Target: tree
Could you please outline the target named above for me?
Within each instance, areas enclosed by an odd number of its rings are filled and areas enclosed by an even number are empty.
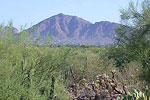
[[[122,9],[121,12],[121,24],[119,28],[116,31],[118,35],[116,43],[117,46],[113,47],[114,52],[114,54],[112,50],[112,54],[116,55],[120,53],[120,55],[118,56],[125,58],[123,62],[120,63],[125,63],[125,61],[129,61],[127,62],[133,61],[137,61],[141,63],[143,67],[144,71],[143,74],[146,80],[150,82],[150,79],[148,78],[150,74],[149,72],[150,70],[150,61],[149,63],[150,57],[150,1],[148,0],[143,0],[142,2],[136,1],[138,2],[130,2],[129,5],[128,9]],[[121,60],[123,59],[118,59]]]

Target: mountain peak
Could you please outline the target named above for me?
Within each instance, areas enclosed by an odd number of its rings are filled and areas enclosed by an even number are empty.
[[[62,13],[58,13],[60,14],[54,15],[57,16],[61,17],[68,16]]]
[[[39,23],[33,26],[33,27],[37,27],[34,29],[39,29],[38,32],[39,33],[41,38],[45,38],[49,32],[51,35],[52,44],[78,44],[83,45],[81,44],[98,45],[102,45],[111,44],[114,42],[115,30],[114,32],[115,28],[120,24],[115,23],[111,24],[113,23],[107,21],[97,22],[94,24],[88,21],[78,17],[78,16],[67,15],[62,13],[60,13],[47,19],[42,21]],[[29,30],[31,30],[30,28]]]
[[[64,13],[60,13],[58,14],[57,14],[53,16],[52,17],[61,17],[70,16],[72,15],[62,14]],[[51,18],[51,17],[50,17],[50,18]]]
[[[58,16],[64,16],[66,14],[60,13],[58,14],[56,15]]]

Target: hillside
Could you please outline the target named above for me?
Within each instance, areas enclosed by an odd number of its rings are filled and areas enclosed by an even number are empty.
[[[30,28],[28,30],[35,35],[35,33],[41,33],[40,34],[40,38],[43,39],[47,36],[48,33],[50,33],[51,41],[52,39],[52,44],[76,44],[83,45],[81,44],[96,45],[105,45],[114,43],[114,38],[116,35],[115,30],[119,25],[119,24],[106,21],[98,22],[94,23],[94,24],[90,22],[76,16],[65,15],[61,13],[60,14],[53,16],[42,21]],[[37,31],[38,29],[38,32]]]

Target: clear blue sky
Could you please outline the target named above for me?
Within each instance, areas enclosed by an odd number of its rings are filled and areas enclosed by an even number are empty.
[[[130,0],[0,0],[0,23],[5,22],[3,23],[7,24],[8,20],[12,19],[15,27],[20,28],[21,25],[23,25],[27,24],[28,26],[28,27],[37,23],[43,20],[59,13],[62,13],[71,15],[75,15],[85,19],[89,21],[95,23],[93,22],[104,21],[119,22],[120,19],[119,18],[120,12],[119,14],[119,9],[127,7]]]

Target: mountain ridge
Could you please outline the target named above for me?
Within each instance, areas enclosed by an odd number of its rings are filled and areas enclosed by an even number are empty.
[[[113,44],[115,40],[115,36],[116,36],[115,30],[119,25],[119,24],[114,22],[104,21],[92,23],[82,18],[80,18],[76,16],[66,15],[62,13],[55,15],[44,20],[32,26],[31,28],[27,29],[30,32],[34,34],[40,33],[40,37],[41,39],[45,39],[47,36],[49,32],[50,34],[50,39],[52,42],[52,44],[62,44],[79,45],[87,45],[85,44],[92,45],[104,45]],[[38,30],[37,32],[36,30],[37,28]],[[34,30],[32,30],[33,28]]]

